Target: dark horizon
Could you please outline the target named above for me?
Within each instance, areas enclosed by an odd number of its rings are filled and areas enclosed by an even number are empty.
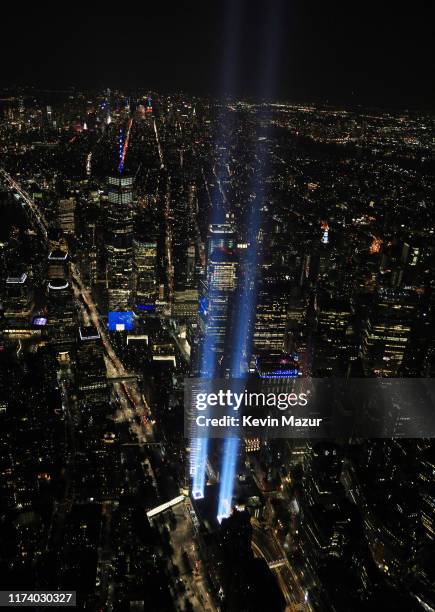
[[[15,17],[6,19],[1,46],[6,61],[0,79],[0,87],[24,86],[53,89],[77,88],[82,89],[137,89],[143,87],[153,91],[172,93],[182,91],[195,95],[220,96],[224,93],[236,97],[259,99],[306,101],[386,107],[428,109],[433,99],[430,84],[429,16],[427,3],[417,3],[411,13],[393,12],[366,2],[350,9],[344,3],[328,6],[311,3],[291,4],[276,0],[266,5],[238,1],[204,5],[194,2],[187,8],[168,6],[166,15],[163,7],[149,7],[146,16],[85,16],[66,22],[61,19],[26,15],[18,25]],[[273,64],[274,79],[266,80]]]

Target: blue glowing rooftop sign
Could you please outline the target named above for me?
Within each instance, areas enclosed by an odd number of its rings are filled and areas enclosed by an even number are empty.
[[[137,310],[144,311],[155,311],[156,309],[156,308],[155,304],[137,304],[136,306]]]
[[[278,370],[273,372],[263,373],[259,372],[260,379],[261,378],[265,379],[276,378],[285,378],[298,377],[298,373],[299,373],[298,369],[294,369],[290,370]]]
[[[109,331],[131,331],[134,326],[134,313],[130,311],[112,311],[108,313],[108,327]]]

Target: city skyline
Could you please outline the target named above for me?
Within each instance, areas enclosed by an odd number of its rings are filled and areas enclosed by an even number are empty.
[[[344,3],[288,3],[281,0],[265,3],[233,1],[190,4],[189,9],[179,5],[147,7],[146,15],[127,15],[123,18],[97,15],[66,19],[53,16],[38,20],[37,29],[31,13],[21,17],[18,30],[15,18],[10,17],[1,42],[3,55],[8,56],[0,80],[0,86],[7,87],[16,84],[46,88],[110,88],[136,89],[145,86],[152,90],[169,93],[184,91],[191,94],[304,101],[329,101],[333,104],[359,104],[395,108],[406,107],[428,109],[433,102],[430,74],[431,40],[429,4],[419,1],[406,14],[369,1],[350,8]],[[260,77],[263,70],[267,70],[270,52],[275,53],[276,82],[266,91]]]
[[[0,45],[7,60],[0,87],[0,605],[67,605],[100,612],[365,612],[369,610],[435,611],[434,543],[435,539],[435,216],[433,210],[433,120],[429,92],[428,18],[419,3],[406,13],[368,3],[353,6],[276,1],[259,4],[237,1],[147,6],[145,16],[10,17]]]

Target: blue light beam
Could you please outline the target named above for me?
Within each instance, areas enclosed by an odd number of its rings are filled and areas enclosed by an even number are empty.
[[[265,157],[265,148],[258,144],[255,157],[259,162],[259,172],[255,172],[252,192],[255,194],[247,221],[251,236],[246,273],[239,292],[235,312],[233,330],[234,335],[231,374],[232,378],[244,378],[246,374],[246,366],[250,351],[257,295],[257,277],[259,244],[258,239],[261,222],[261,207],[264,195]],[[283,0],[279,1],[276,6],[270,8],[266,25],[265,42],[263,47],[267,52],[266,60],[263,65],[263,73],[259,80],[261,97],[266,98],[272,96],[276,78],[276,61],[279,54],[279,47],[280,31],[282,27],[282,11],[284,7]],[[230,438],[225,440],[222,465],[217,517],[219,521],[231,514],[233,501],[236,470],[239,447],[239,440],[235,438]]]
[[[225,43],[222,47],[224,54],[221,77],[221,92],[222,96],[226,93],[232,91],[234,87],[238,54],[238,47],[240,43],[240,3],[227,0],[226,9],[227,18],[225,22]],[[204,497],[205,489],[208,446],[208,438],[194,438],[191,439],[190,474],[193,479],[192,484],[192,495],[196,500]],[[207,331],[203,343],[200,370],[201,374],[206,373],[207,377],[211,378],[215,375],[217,366],[214,348],[215,340]],[[226,140],[224,125],[229,124],[228,114],[224,115],[221,122],[222,128],[216,139],[215,146],[215,151],[224,150],[224,159],[219,168],[224,167],[227,162],[230,147]],[[217,184],[213,192],[211,205],[210,224],[218,223],[220,217],[219,213],[222,206],[221,195]],[[233,130],[228,128],[228,132],[232,138]]]

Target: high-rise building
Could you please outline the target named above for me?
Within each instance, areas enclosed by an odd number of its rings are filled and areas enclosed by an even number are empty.
[[[106,278],[108,293],[108,311],[121,311],[127,309],[132,289],[133,261],[133,178],[120,175],[108,178],[107,238],[106,245],[107,262],[106,273]]]
[[[157,294],[157,280],[156,276],[157,268],[157,244],[156,240],[144,241],[135,238],[133,242],[134,264],[135,295],[136,305],[154,304]]]
[[[287,325],[287,300],[285,295],[268,287],[262,287],[259,292],[257,304],[255,326],[253,340],[254,348],[254,352],[267,351],[282,351],[286,348]]]
[[[209,254],[207,269],[207,280],[203,285],[200,300],[200,312],[204,342],[204,351],[210,351],[210,363],[201,365],[202,372],[211,374],[212,364],[217,364],[225,351],[231,320],[231,313],[233,300],[237,284],[237,274],[238,260],[236,252],[225,247],[219,247]]]
[[[106,369],[103,352],[103,348],[100,335],[97,329],[93,326],[85,326],[79,328],[79,336],[77,352],[77,364],[76,373],[79,405],[81,413],[86,410],[91,410],[91,413],[97,406],[105,406],[109,401],[109,391],[106,374]]]
[[[23,273],[7,277],[2,300],[5,323],[7,329],[24,328],[29,325],[33,298],[33,292],[30,286],[30,280],[27,273]]]
[[[222,222],[210,224],[207,245],[207,261],[215,249],[220,248],[234,249],[236,246],[236,242],[234,226],[234,216],[228,212]]]
[[[68,280],[64,278],[54,278],[49,281],[47,287],[47,308],[48,330],[50,339],[59,352],[68,352],[74,342],[75,335],[74,332],[76,324],[77,312],[74,304],[72,288]]]
[[[59,200],[58,209],[58,227],[65,233],[70,233],[74,234],[76,229],[75,216],[76,200],[72,197],[68,198]]]
[[[48,279],[57,278],[63,278],[67,276],[68,270],[67,271],[68,263],[68,252],[57,249],[53,249],[55,250],[50,251],[48,258]]]
[[[373,373],[380,376],[396,376],[402,363],[409,344],[418,306],[418,297],[411,292],[384,288],[379,290],[376,300],[366,321],[362,341],[362,356],[365,367],[368,373]]]
[[[178,318],[180,319],[196,317],[198,312],[198,289],[187,289],[174,292],[171,314],[174,318]]]
[[[356,358],[357,348],[354,339],[353,329],[351,323],[353,310],[349,299],[326,296],[318,300],[317,309],[317,323],[315,351],[313,370],[330,374],[334,373],[343,375],[347,372],[351,360]]]

